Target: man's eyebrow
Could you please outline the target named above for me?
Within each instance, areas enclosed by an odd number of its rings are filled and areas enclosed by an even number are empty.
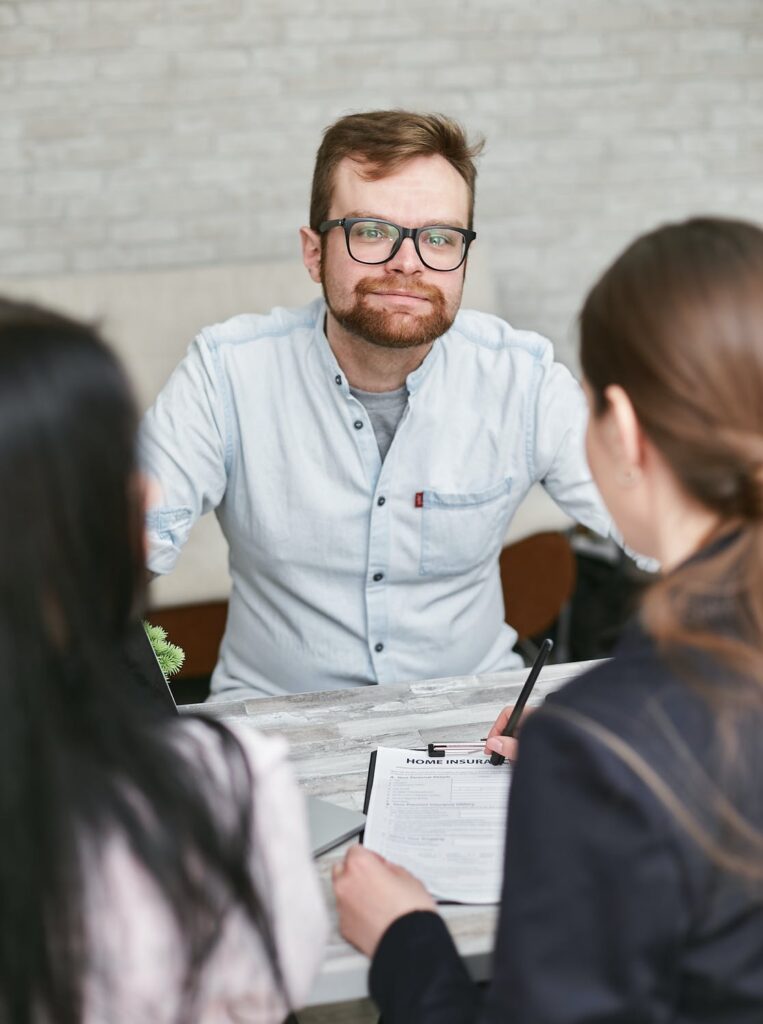
[[[385,216],[377,212],[372,212],[365,210],[355,210],[345,214],[343,219],[359,218],[381,220],[397,224],[393,219]],[[448,226],[466,228],[459,218],[430,218],[419,226],[423,227],[430,226]]]

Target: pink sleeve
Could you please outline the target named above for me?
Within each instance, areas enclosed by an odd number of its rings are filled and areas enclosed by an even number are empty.
[[[287,759],[287,744],[282,738],[267,737],[238,722],[231,730],[244,748],[253,778],[252,874],[257,891],[267,908],[276,943],[279,962],[291,1005],[294,1009],[304,1003],[323,957],[328,933],[328,918],[310,848],[304,800]]]

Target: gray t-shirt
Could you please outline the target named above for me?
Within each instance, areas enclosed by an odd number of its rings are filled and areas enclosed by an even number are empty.
[[[350,390],[353,396],[361,402],[369,416],[374,432],[382,461],[383,463],[407,404],[408,396],[407,386],[403,385],[400,389],[386,392],[369,392],[351,387]]]

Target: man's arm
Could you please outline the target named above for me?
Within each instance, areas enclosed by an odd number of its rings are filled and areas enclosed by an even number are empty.
[[[232,449],[230,434],[230,408],[218,351],[201,335],[194,342],[145,416],[140,430],[139,455],[142,468],[153,485],[146,518],[148,550],[147,565],[153,574],[165,574],[171,571],[195,521],[220,503],[225,492]]]
[[[611,519],[593,482],[585,455],[585,433],[588,415],[587,404],[581,387],[566,367],[553,361],[549,353],[539,380],[535,409],[535,420],[529,449],[533,454],[533,463],[530,467],[531,477],[540,482],[560,507],[577,521],[603,536],[609,535],[612,531]]]
[[[581,387],[566,367],[549,359],[540,382],[537,398],[534,443],[533,447],[535,464],[530,471],[563,510],[577,521],[604,537],[610,536],[643,571],[657,572],[660,564],[655,560],[628,547],[611,518],[590,473],[585,452],[585,435],[588,416],[587,402]]]

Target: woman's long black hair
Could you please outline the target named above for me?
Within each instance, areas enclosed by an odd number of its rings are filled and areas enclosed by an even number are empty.
[[[87,881],[83,851],[102,851],[107,840],[118,833],[162,893],[179,926],[186,971],[183,1015],[191,1011],[198,972],[215,944],[228,907],[242,906],[260,933],[276,979],[280,978],[271,930],[247,868],[251,818],[251,780],[241,747],[229,733],[209,722],[229,766],[231,799],[221,816],[219,784],[205,768],[204,743],[192,751],[177,742],[178,720],[159,717],[140,700],[119,653],[143,603],[145,577],[140,489],[135,462],[136,411],[121,367],[90,327],[32,306],[0,301],[0,1021],[25,1024],[41,1019],[62,1024],[80,1022],[84,1011],[84,983],[90,959],[84,910]]]

